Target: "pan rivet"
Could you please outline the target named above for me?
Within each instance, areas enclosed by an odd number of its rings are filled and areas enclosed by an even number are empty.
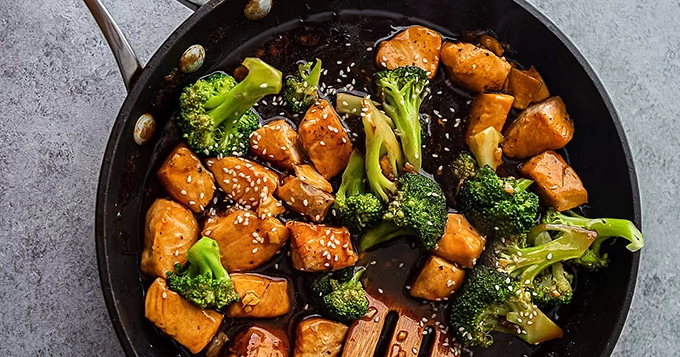
[[[245,7],[244,12],[245,17],[250,20],[260,20],[267,16],[271,10],[272,4],[272,0],[249,0]]]
[[[187,73],[192,73],[198,70],[202,65],[204,61],[205,57],[205,49],[200,45],[196,44],[191,46],[185,51],[180,59],[179,64],[179,68],[182,72]]]
[[[150,113],[146,113],[140,116],[135,125],[133,136],[135,142],[139,145],[144,145],[149,142],[153,135],[155,131],[156,127],[156,123],[154,118]]]

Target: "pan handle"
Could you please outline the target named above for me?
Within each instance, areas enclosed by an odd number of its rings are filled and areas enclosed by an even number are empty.
[[[83,0],[95,19],[111,49],[120,71],[127,91],[129,92],[139,75],[143,71],[143,67],[134,51],[118,26],[100,0]],[[209,1],[207,0],[177,0],[192,10],[196,10],[201,5]]]

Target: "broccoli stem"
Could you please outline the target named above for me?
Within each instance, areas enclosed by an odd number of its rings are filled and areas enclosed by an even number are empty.
[[[318,86],[320,79],[322,67],[322,63],[320,59],[316,58],[314,64],[309,73],[304,73],[301,70],[300,77],[311,86]],[[299,68],[302,69],[302,67]]]
[[[519,192],[524,191],[535,181],[528,179],[521,178],[523,179],[518,179],[516,180],[514,185],[513,186],[515,192]]]
[[[599,252],[599,247],[604,240],[614,237],[621,237],[631,242],[625,247],[632,252],[640,250],[644,245],[644,239],[643,235],[631,221],[623,219],[607,218],[598,218],[596,219],[588,218],[578,215],[572,211],[565,211],[564,213],[552,212],[553,217],[557,218],[565,224],[577,226],[596,231],[598,236],[596,240],[593,244],[593,248]]]
[[[572,289],[569,279],[562,263],[556,263],[552,265],[552,274],[555,279],[555,284],[557,288],[557,291],[561,294],[571,293]]]
[[[241,64],[249,70],[247,77],[226,93],[215,96],[207,100],[205,104],[206,108],[214,108],[207,113],[214,119],[213,124],[215,128],[220,127],[224,123],[222,131],[228,133],[232,131],[239,118],[255,104],[266,95],[279,93],[282,86],[282,73],[273,67],[259,59],[255,58],[246,58]]]
[[[364,159],[360,153],[355,148],[351,155],[345,170],[342,175],[342,180],[337,192],[336,193],[336,199],[339,198],[351,197],[365,192],[364,180],[366,176]]]
[[[368,250],[379,244],[386,242],[395,238],[411,234],[410,230],[398,226],[390,221],[384,221],[366,231],[359,241],[359,250],[364,251]]]
[[[535,241],[536,237],[546,231],[557,231],[562,232],[562,236],[556,239],[539,246],[523,248],[509,247],[507,251],[511,254],[504,263],[506,271],[513,276],[521,276],[521,281],[531,283],[538,274],[555,263],[581,257],[594,241],[596,236],[593,232],[585,229],[559,225],[543,224],[533,228],[528,235],[528,241]]]
[[[371,191],[385,202],[389,202],[389,196],[394,195],[397,191],[397,184],[384,175],[380,164],[380,160],[383,155],[387,155],[391,165],[393,176],[398,177],[398,168],[403,167],[404,160],[401,147],[394,133],[385,118],[388,118],[376,108],[368,97],[362,99],[362,120],[366,136],[366,157],[365,161],[366,169],[366,173]]]

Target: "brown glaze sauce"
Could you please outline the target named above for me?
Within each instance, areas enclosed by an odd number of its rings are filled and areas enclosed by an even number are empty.
[[[310,61],[318,57],[323,61],[322,94],[334,105],[335,96],[328,88],[373,93],[372,76],[378,69],[374,62],[377,42],[400,30],[393,19],[370,17],[354,17],[351,21],[336,19],[329,22],[313,23],[304,22],[296,28],[281,33],[264,43],[257,44],[254,50],[238,51],[241,58],[227,59],[219,69],[231,74],[235,72],[244,56],[256,56],[280,70],[286,75],[292,74],[299,60]],[[451,85],[441,67],[435,78],[431,80],[431,93],[421,106],[421,113],[429,116],[428,138],[423,144],[423,171],[433,176],[445,191],[450,210],[455,211],[454,189],[455,185],[450,164],[460,151],[467,149],[464,139],[469,108],[473,96]],[[361,254],[358,264],[368,267],[362,279],[367,292],[395,310],[410,311],[414,319],[428,318],[427,326],[434,326],[436,320],[444,324],[445,302],[436,303],[413,298],[409,294],[408,289],[418,272],[426,251],[409,238],[401,238],[379,249]],[[297,324],[302,318],[319,314],[308,299],[305,281],[309,274],[293,269],[289,256],[289,249],[287,244],[283,250],[263,266],[252,271],[269,276],[288,278],[294,296],[292,310],[284,316],[272,319],[231,319],[225,317],[222,329],[231,339],[244,327],[254,324],[283,331],[288,336],[292,352]],[[157,144],[151,170],[146,178],[145,209],[155,198],[166,196],[155,177],[155,172],[167,154],[181,140],[171,121],[163,131]],[[293,123],[299,122],[299,116],[291,114],[284,105],[272,106],[273,96],[268,96],[255,107],[263,121],[283,117]],[[343,117],[356,146],[363,151],[363,128],[359,116]],[[228,206],[223,193],[217,192],[219,202],[213,206],[218,213]],[[515,174],[515,163],[505,163],[499,170],[502,175]],[[286,213],[280,219],[306,220],[298,214]],[[207,211],[196,216],[200,224],[209,215]],[[143,286],[148,286],[152,280],[141,275]],[[191,356],[189,352],[177,343],[182,355]],[[461,37],[445,33],[451,41]],[[332,182],[336,189],[340,181],[337,176]],[[328,224],[333,224],[333,217],[329,213]],[[420,356],[430,353],[421,349]],[[359,235],[353,234],[355,245]],[[227,355],[224,347],[221,355]]]

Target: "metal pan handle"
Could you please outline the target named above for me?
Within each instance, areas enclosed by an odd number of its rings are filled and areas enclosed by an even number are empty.
[[[143,66],[118,26],[113,19],[108,11],[103,5],[100,0],[83,0],[95,19],[110,47],[120,70],[126,88],[129,92],[136,80],[143,69]],[[207,2],[207,0],[177,0],[182,4],[195,11],[201,5]]]

